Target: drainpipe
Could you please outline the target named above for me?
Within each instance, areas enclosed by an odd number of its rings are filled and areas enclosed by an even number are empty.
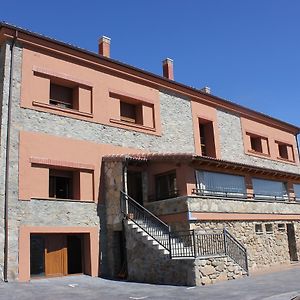
[[[296,139],[296,141],[298,153],[299,160],[300,158],[300,154],[299,145],[298,134],[295,135]]]
[[[123,190],[125,194],[128,195],[128,187],[127,183],[128,171],[127,173],[128,169],[128,161],[125,157],[125,161],[123,163]],[[128,213],[128,200],[126,195],[125,209],[126,216]]]
[[[13,39],[12,43],[10,47],[11,56],[10,61],[10,75],[9,84],[8,107],[7,127],[6,148],[6,156],[5,179],[5,188],[4,209],[4,282],[8,282],[8,200],[9,178],[9,165],[10,159],[9,155],[10,145],[11,120],[11,110],[13,78],[14,51],[14,47],[18,36],[18,31],[15,31],[15,35]]]

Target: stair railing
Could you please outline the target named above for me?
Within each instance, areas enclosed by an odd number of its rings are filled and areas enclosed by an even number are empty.
[[[191,257],[211,257],[225,255],[229,257],[249,274],[248,270],[247,249],[237,240],[224,228],[223,231],[216,233],[199,233],[194,230],[176,231],[177,232],[171,231],[169,226],[148,210],[128,195],[122,191],[120,193],[120,202],[121,212],[125,217],[133,222],[144,231],[169,252],[170,258]]]
[[[121,190],[121,198],[120,196],[121,201],[120,206],[121,204],[121,211],[124,216],[129,219],[142,229],[161,245],[163,247],[170,252],[170,230],[169,226],[157,217],[144,207],[141,205],[128,195]]]
[[[247,249],[233,236],[224,228],[223,232],[224,234],[224,238],[225,254],[228,256],[240,266],[247,272],[247,275],[249,275],[248,261],[247,254]]]

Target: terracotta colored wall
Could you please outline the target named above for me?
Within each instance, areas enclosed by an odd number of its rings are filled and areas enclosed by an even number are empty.
[[[45,234],[48,233],[79,233],[88,234],[88,238],[85,237],[84,241],[85,245],[85,249],[88,250],[88,254],[85,257],[85,271],[90,275],[94,277],[98,276],[98,265],[99,256],[98,258],[99,248],[99,229],[96,227],[59,227],[27,226],[21,226],[19,236],[19,281],[30,281],[30,234],[35,233]]]
[[[178,164],[174,163],[152,162],[147,169],[149,186],[148,187],[148,194],[151,196],[155,196],[155,175],[168,172],[174,170],[176,170],[177,187],[179,190],[180,195],[191,195],[193,187],[195,189],[195,176],[194,169],[190,167],[184,163]]]
[[[217,158],[220,158],[220,153],[219,134],[217,121],[217,117],[216,108],[199,103],[195,101],[191,101],[192,106],[192,110],[193,124],[194,130],[195,146],[196,154],[201,155],[200,137],[199,126],[199,119],[201,119],[208,120],[213,122],[214,136],[216,155]]]
[[[77,61],[69,61],[64,58],[54,57],[42,52],[37,52],[24,47],[23,54],[21,97],[21,106],[35,109],[43,111],[54,112],[58,114],[94,122],[104,124],[125,128],[157,135],[161,135],[159,96],[159,90],[119,77],[114,74],[108,74],[87,66],[79,65]],[[72,86],[79,86],[78,94],[80,98],[79,105],[80,112],[68,112],[60,108],[53,109],[48,105],[50,92],[50,82],[49,77],[54,78],[58,83],[61,81],[67,83]],[[118,95],[124,96],[129,99],[141,101],[146,104],[143,109],[144,125],[149,127],[155,126],[154,130],[147,130],[147,128],[132,126],[130,124],[114,122],[120,120]],[[150,106],[154,107],[154,119],[153,112]]]
[[[248,132],[254,134],[264,137],[268,138],[269,147],[270,153],[270,157],[262,156],[268,158],[275,160],[282,161],[284,160],[279,159],[278,147],[275,141],[277,141],[292,145],[293,147],[295,162],[297,165],[299,162],[299,157],[297,151],[297,146],[295,136],[292,134],[272,127],[241,117],[241,121],[243,133],[244,145],[245,149],[245,153],[249,155],[260,155],[249,152],[250,148],[251,150],[250,140],[246,133]]]
[[[98,200],[98,194],[100,181],[101,159],[103,155],[127,153],[136,153],[137,149],[132,149],[103,144],[99,144],[71,139],[52,136],[48,135],[22,131],[20,134],[20,147],[19,154],[20,158],[19,165],[19,198],[22,200],[29,200],[33,197],[40,198],[49,198],[49,166],[44,166],[35,163],[31,163],[32,159],[37,160],[54,162],[53,167],[59,167],[59,165],[70,165],[88,167],[93,168],[93,170],[80,170],[80,200]]]

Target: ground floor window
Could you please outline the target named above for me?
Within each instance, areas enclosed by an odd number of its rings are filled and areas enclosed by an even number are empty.
[[[156,191],[156,199],[158,200],[169,199],[167,198],[177,197],[179,194],[179,190],[178,192],[177,186],[176,171],[172,171],[167,173],[163,174],[156,175],[155,179]]]
[[[300,184],[294,184],[293,187],[294,187],[294,191],[295,197],[297,201],[300,201]]]
[[[239,196],[245,196],[246,190],[245,180],[243,176],[240,176],[222,173],[212,172],[206,171],[202,171],[196,170],[197,188],[198,191],[204,194],[209,194],[223,196],[232,196],[230,197]]]
[[[283,200],[288,199],[288,196],[286,184],[284,182],[269,180],[261,179],[257,178],[253,178],[252,180],[254,197],[256,199],[269,200],[267,199],[274,200]]]

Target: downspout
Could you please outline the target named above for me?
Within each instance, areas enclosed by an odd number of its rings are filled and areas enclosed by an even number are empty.
[[[296,134],[295,137],[296,137],[296,141],[298,153],[298,157],[300,160],[300,152],[299,145],[298,134]]]
[[[5,178],[5,188],[4,211],[4,271],[4,282],[8,282],[8,200],[9,178],[9,165],[10,159],[9,155],[10,145],[11,120],[11,110],[13,78],[14,51],[14,47],[18,36],[18,31],[15,31],[15,35],[13,39],[12,43],[10,47],[11,56],[10,61],[10,75],[9,84],[8,107],[7,127],[6,148],[6,155]]]

